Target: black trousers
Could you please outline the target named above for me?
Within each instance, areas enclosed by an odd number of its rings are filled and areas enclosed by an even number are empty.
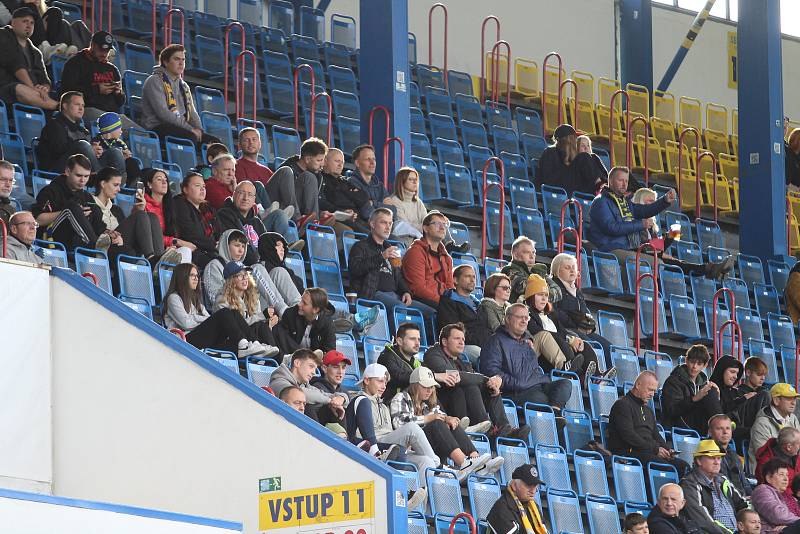
[[[771,402],[771,397],[768,390],[764,390],[759,392],[754,396],[743,403],[729,414],[736,422],[736,428],[733,434],[734,440],[738,443],[745,439],[749,439],[752,426],[758,413]]]
[[[238,350],[238,342],[242,339],[255,340],[251,326],[247,324],[243,316],[236,311],[228,308],[223,308],[213,313],[207,319],[186,335],[188,343],[200,349],[209,348],[215,348],[227,350],[236,354]]]
[[[167,136],[172,136],[190,140],[192,141],[196,141],[194,134],[191,130],[168,124],[161,124],[153,129],[162,141]],[[218,142],[222,141],[216,137],[203,131],[201,141],[202,144],[208,144]],[[234,147],[229,147],[227,148],[231,149]]]
[[[470,439],[466,434],[464,430],[459,426],[451,430],[449,426],[444,421],[436,420],[432,422],[425,424],[422,428],[435,453],[439,456],[444,464],[455,449],[460,449],[467,456],[476,451]]]
[[[149,258],[153,256],[160,257],[164,251],[163,236],[159,221],[155,214],[142,211],[135,211],[121,222],[116,230],[123,236],[123,246],[112,245],[109,249],[109,255],[115,257],[120,254],[139,255]]]
[[[69,250],[79,247],[85,247],[94,248],[98,237],[96,229],[100,227],[101,215],[98,209],[93,209],[89,218],[84,214],[83,207],[75,202],[70,202],[55,221],[49,225],[45,232],[54,240],[60,242]]]
[[[446,414],[457,417],[469,417],[471,425],[477,424],[489,420],[496,426],[500,427],[508,423],[500,396],[491,396],[487,390],[476,385],[458,385],[454,387],[442,387],[437,394]]]
[[[680,458],[676,457],[669,459],[664,459],[656,455],[648,453],[636,453],[631,452],[620,454],[624,456],[637,459],[641,462],[645,472],[645,476],[647,476],[647,463],[652,462],[673,465],[678,472],[680,479],[688,472],[690,467],[689,464]]]

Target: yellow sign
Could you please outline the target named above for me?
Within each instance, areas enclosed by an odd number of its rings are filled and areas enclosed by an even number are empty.
[[[374,517],[374,492],[373,481],[345,485],[281,492],[263,493],[259,495],[259,530],[279,529],[298,526],[349,521]]]
[[[728,59],[727,63],[728,67],[728,87],[731,89],[738,89],[738,65],[737,36],[737,31],[728,31],[727,45]]]

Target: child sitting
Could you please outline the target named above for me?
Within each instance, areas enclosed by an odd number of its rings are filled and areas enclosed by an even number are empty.
[[[119,149],[125,159],[125,169],[116,169],[123,174],[127,187],[136,187],[136,183],[141,177],[141,170],[138,160],[132,157],[132,154],[127,145],[122,138],[122,123],[118,114],[113,112],[106,112],[99,117],[97,121],[97,126],[100,134],[92,139],[92,146],[96,156],[99,160],[105,150],[114,148]]]

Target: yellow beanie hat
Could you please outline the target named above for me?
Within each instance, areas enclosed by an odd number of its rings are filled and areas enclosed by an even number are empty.
[[[549,289],[546,280],[538,274],[532,274],[528,277],[526,289],[524,295],[524,299],[526,300],[535,294],[540,293],[549,293]]]

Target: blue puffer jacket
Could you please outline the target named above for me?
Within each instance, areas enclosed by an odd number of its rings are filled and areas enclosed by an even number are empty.
[[[538,364],[538,356],[532,348],[527,343],[527,332],[518,340],[512,337],[504,326],[500,326],[493,335],[489,337],[481,352],[480,365],[480,372],[489,377],[499,375],[502,379],[502,390],[504,394],[521,392],[541,383],[549,382],[549,378]]]
[[[590,210],[590,216],[591,224],[589,228],[589,239],[599,251],[608,252],[618,249],[626,250],[632,248],[627,238],[630,234],[641,231],[643,227],[642,220],[652,217],[669,207],[669,202],[663,196],[650,205],[632,203],[627,197],[625,201],[627,203],[635,220],[627,222],[623,221],[621,213],[608,188],[603,188],[601,192],[593,201]]]

